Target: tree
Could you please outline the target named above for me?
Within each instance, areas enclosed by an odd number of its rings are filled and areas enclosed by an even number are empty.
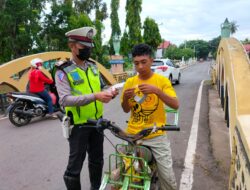
[[[118,12],[117,12],[119,8],[119,0],[112,0],[111,3],[111,13],[110,17],[111,21],[111,36],[109,41],[110,47],[110,54],[114,54],[115,52],[114,53],[113,42],[113,37],[115,34],[119,36],[121,35],[121,31],[120,27],[119,22]]]
[[[214,59],[215,57],[216,59],[216,56],[218,48],[221,38],[221,36],[217,36],[219,37],[214,38],[208,42],[210,51]]]
[[[164,58],[168,58],[174,60],[181,60],[183,56],[185,60],[189,60],[187,59],[194,57],[194,53],[193,49],[189,48],[179,48],[174,45],[170,45],[166,50],[164,56]]]
[[[163,56],[164,58],[173,59],[177,59],[178,56],[177,56],[179,52],[178,53],[179,49],[174,45],[170,45],[165,51]]]
[[[97,60],[100,62],[102,62],[103,58],[102,38],[101,36],[102,32],[102,31],[104,27],[102,23],[102,21],[108,17],[107,12],[107,8],[106,3],[102,3],[102,0],[94,0],[95,10],[95,21],[94,21],[97,32],[97,33],[94,40],[95,44],[95,48],[93,50],[93,54],[92,54],[95,58]]]
[[[238,26],[236,21],[232,21],[231,24],[231,34],[237,33],[235,32],[238,30],[239,24]]]
[[[241,42],[244,44],[250,44],[250,39],[248,38],[247,38]]]
[[[203,40],[189,40],[191,41],[186,41],[185,45],[184,43],[179,46],[181,48],[185,48],[186,45],[186,48],[194,49],[195,51],[195,57],[200,58],[206,59],[209,53],[209,46],[208,42],[207,42]]]
[[[127,0],[126,5],[126,13],[127,11],[126,18],[126,26],[128,26],[129,45],[131,49],[134,45],[135,45],[142,42],[141,29],[141,22],[140,15],[142,8],[142,0]]]
[[[158,26],[154,19],[147,17],[144,22],[144,26],[143,27],[144,31],[143,38],[145,43],[149,45],[155,50],[157,50],[157,48],[161,42],[162,41]]]
[[[125,30],[121,39],[120,52],[122,55],[128,56],[128,55],[131,50],[129,44],[129,40],[128,33],[125,31],[127,30]]]
[[[180,49],[180,55],[179,60],[182,59],[183,56],[184,60],[189,60],[187,59],[191,58],[195,57],[194,53],[195,54],[193,49],[189,48],[184,48],[186,49]]]
[[[44,29],[41,35],[41,37],[45,42],[45,47],[40,46],[40,50],[47,51],[51,51],[60,50],[60,51],[68,49],[66,45],[67,44],[67,40],[65,37],[65,33],[73,28],[69,25],[70,21],[71,20],[73,15],[75,15],[74,9],[72,7],[72,3],[71,1],[67,1],[63,3],[58,3],[54,1],[51,6],[51,12],[47,13],[45,17],[44,25]]]
[[[41,12],[45,2],[45,0],[38,1],[34,0],[6,0],[1,3],[1,9],[0,15],[1,19],[0,28],[1,33],[0,34],[0,43],[1,47],[0,54],[0,61],[3,62],[29,54],[35,45],[38,40],[38,34],[41,29],[39,25],[40,17]]]
[[[97,30],[97,34],[94,41],[95,41],[96,49],[94,53],[95,58],[100,61],[103,57],[102,39],[101,36],[103,27],[102,21],[107,18],[107,8],[106,3],[103,3],[102,0],[86,0],[82,1],[76,0],[50,0],[50,12],[45,14],[43,11],[46,0],[2,0],[0,3],[0,16],[1,20],[0,27],[0,46],[5,48],[0,48],[0,63],[3,62],[9,61],[16,58],[30,54],[48,51],[63,51],[68,50],[67,43],[67,38],[65,38],[65,33],[70,30],[85,26],[93,26],[94,24]],[[93,22],[87,15],[94,9],[95,11],[95,19]]]
[[[5,7],[5,0],[0,0],[0,10],[3,10]]]
[[[81,13],[90,14],[93,9],[94,9],[95,5],[95,1],[91,0],[85,0],[81,1],[77,0],[74,0],[75,7],[75,11],[78,13]]]

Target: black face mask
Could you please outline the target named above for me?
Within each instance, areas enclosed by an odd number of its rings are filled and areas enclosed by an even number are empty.
[[[86,47],[82,49],[79,49],[79,54],[77,56],[80,60],[84,61],[88,59],[89,59],[91,52],[91,48],[87,47]]]

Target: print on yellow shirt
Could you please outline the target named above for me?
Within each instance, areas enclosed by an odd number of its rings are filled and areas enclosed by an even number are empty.
[[[127,132],[131,134],[137,134],[141,129],[154,126],[154,125],[161,126],[166,124],[166,114],[164,108],[164,103],[154,94],[147,94],[143,102],[137,101],[133,98],[129,99],[129,104],[131,108],[131,113],[130,118],[128,123]],[[136,76],[129,78],[126,82],[124,86],[123,91],[129,88],[135,88],[135,93],[139,100],[141,98],[145,95],[139,90],[138,85],[143,84],[148,84],[156,86],[167,94],[172,97],[176,97],[176,94],[169,80],[163,76],[157,74],[153,74],[153,76],[146,80],[141,80]],[[159,132],[159,133],[148,136],[148,138],[152,138],[154,136],[158,136],[164,132]],[[121,102],[123,99],[123,94],[121,97]]]

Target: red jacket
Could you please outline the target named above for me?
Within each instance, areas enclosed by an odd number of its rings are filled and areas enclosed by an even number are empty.
[[[43,71],[41,71],[37,69],[33,69],[30,71],[29,78],[29,90],[31,93],[35,93],[44,91],[45,87],[44,85],[45,83],[50,84],[54,83],[52,82],[54,81],[50,79],[45,76],[42,72]]]

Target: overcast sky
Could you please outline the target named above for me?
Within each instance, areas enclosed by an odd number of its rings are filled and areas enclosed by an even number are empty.
[[[159,25],[160,33],[163,38],[174,44],[178,45],[182,43],[186,40],[191,40],[202,39],[207,41],[219,36],[220,34],[220,26],[224,21],[226,17],[231,21],[236,21],[237,25],[239,25],[238,30],[233,36],[239,40],[243,40],[246,38],[250,38],[250,0],[142,0],[141,22],[143,23],[146,17],[153,18]],[[123,34],[125,23],[126,14],[125,10],[126,0],[120,0],[120,7],[118,11],[121,29]],[[109,18],[104,21],[105,29],[103,35],[105,42],[110,38],[111,30],[110,25],[110,20]],[[109,15],[110,13],[110,4],[111,0],[104,0],[107,4]]]

